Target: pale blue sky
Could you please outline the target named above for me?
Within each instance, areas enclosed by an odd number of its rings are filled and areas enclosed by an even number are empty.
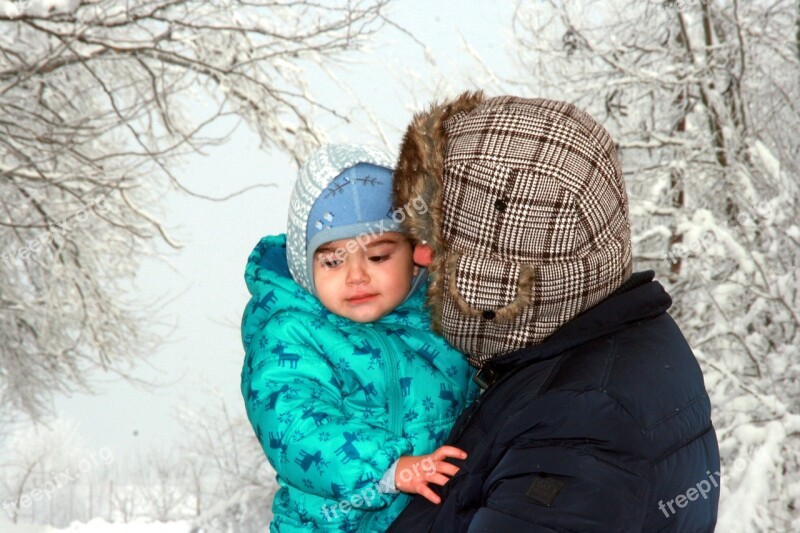
[[[233,409],[243,408],[239,391],[239,376],[243,357],[238,326],[248,295],[242,277],[247,254],[263,235],[285,231],[287,203],[297,170],[286,156],[274,151],[268,153],[259,147],[257,137],[245,127],[239,128],[227,144],[190,160],[179,173],[184,184],[207,195],[223,195],[255,183],[273,183],[275,187],[256,190],[219,204],[172,193],[163,199],[163,221],[186,246],[163,260],[146,259],[136,281],[141,297],[166,302],[160,317],[175,330],[150,361],[135,372],[140,377],[170,384],[148,392],[119,381],[106,382],[96,396],[79,395],[57,400],[58,415],[76,421],[81,434],[92,448],[107,446],[121,453],[146,449],[152,443],[169,447],[181,433],[172,414],[180,405],[196,409],[216,400],[209,391],[216,388]],[[335,71],[338,78],[375,114],[391,147],[395,150],[413,111],[436,97],[476,88],[470,81],[480,69],[461,45],[461,37],[497,72],[511,79],[513,70],[507,52],[514,2],[399,0],[390,6],[389,16],[427,46],[427,51],[397,30],[387,27],[370,46],[374,52],[359,57],[359,63]],[[343,106],[342,90],[316,73],[309,72],[310,91],[353,120],[349,124],[324,122],[330,141],[382,143],[364,114]]]

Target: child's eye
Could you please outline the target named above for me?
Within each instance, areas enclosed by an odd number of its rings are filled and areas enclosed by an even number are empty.
[[[370,256],[369,259],[370,261],[379,263],[388,260],[390,256],[390,254],[385,254],[387,255]]]
[[[327,269],[332,269],[337,267],[342,264],[342,260],[337,259],[333,258],[320,258],[320,262],[323,267]]]

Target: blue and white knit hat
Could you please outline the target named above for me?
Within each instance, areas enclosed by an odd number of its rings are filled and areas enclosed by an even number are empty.
[[[345,144],[326,145],[312,154],[300,170],[290,201],[287,234],[287,258],[290,271],[295,281],[316,295],[313,277],[314,253],[319,246],[331,241],[387,231],[399,231],[399,224],[392,219],[392,179],[394,159],[386,150],[375,147]]]

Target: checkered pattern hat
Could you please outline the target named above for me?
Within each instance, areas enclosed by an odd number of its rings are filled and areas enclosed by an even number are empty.
[[[567,102],[505,96],[485,100],[482,93],[466,93],[458,98],[416,116],[406,132],[395,174],[395,205],[401,205],[420,195],[430,207],[426,213],[412,213],[404,225],[414,239],[429,241],[435,256],[430,268],[428,300],[433,312],[433,325],[452,345],[467,353],[476,367],[498,355],[541,342],[570,319],[606,298],[631,275],[632,265],[628,203],[615,146],[608,132],[587,114]]]

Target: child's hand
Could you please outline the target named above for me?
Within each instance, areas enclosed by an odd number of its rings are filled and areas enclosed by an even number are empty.
[[[463,450],[450,446],[442,446],[430,454],[421,456],[401,456],[398,460],[395,476],[395,487],[402,492],[412,494],[419,494],[435,504],[441,503],[441,498],[428,487],[428,483],[434,483],[441,486],[459,471],[459,467],[445,461],[445,457],[464,459],[468,456]]]

